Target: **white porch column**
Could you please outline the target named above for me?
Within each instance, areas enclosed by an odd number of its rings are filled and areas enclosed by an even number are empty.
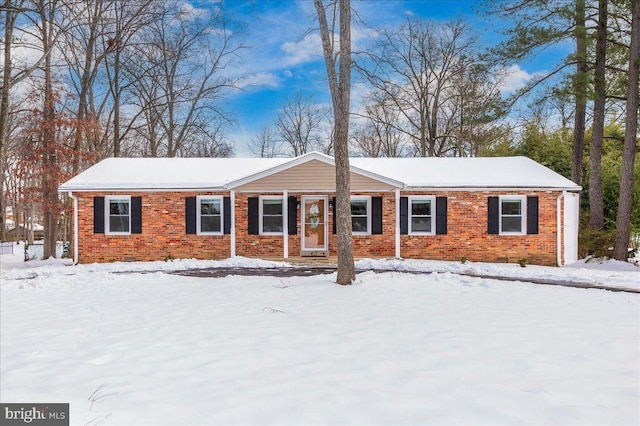
[[[230,241],[231,247],[231,257],[236,256],[236,238],[235,215],[235,191],[230,189],[231,217],[230,219],[231,223],[230,237],[231,243]]]
[[[283,242],[284,252],[283,256],[286,260],[288,257],[288,238],[289,240],[288,233],[288,191],[284,189],[283,194],[282,208],[283,216]]]
[[[401,246],[400,239],[400,189],[396,188],[395,193],[395,200],[396,206],[395,204],[396,209],[395,216],[395,258],[401,258],[400,244]]]

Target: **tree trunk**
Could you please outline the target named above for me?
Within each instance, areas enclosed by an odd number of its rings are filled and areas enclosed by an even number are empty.
[[[339,75],[336,74],[336,63],[324,6],[321,0],[314,0],[315,5],[319,20],[323,49],[332,99],[334,115],[335,131],[334,144],[336,179],[336,221],[338,260],[337,283],[343,285],[351,284],[355,279],[355,274],[352,239],[351,209],[350,196],[350,172],[348,147],[349,131],[350,80],[351,76],[351,39],[350,35],[351,15],[350,0],[339,0],[340,41],[339,60]]]
[[[595,62],[594,85],[595,98],[593,112],[593,124],[590,148],[589,196],[590,212],[590,228],[594,230],[604,230],[604,224],[603,187],[602,189],[601,166],[605,119],[606,86],[605,77],[607,33],[607,0],[599,0],[599,14],[597,30],[596,55]]]
[[[573,154],[571,179],[578,185],[582,185],[584,147],[585,143],[584,139],[585,127],[588,77],[587,52],[587,35],[585,23],[585,0],[576,0],[576,23],[575,27],[576,51],[576,61],[577,65],[574,84],[575,102],[575,112]]]
[[[630,235],[631,212],[633,193],[634,164],[637,147],[638,108],[639,98],[640,72],[640,0],[632,0],[632,14],[630,54],[628,76],[625,136],[623,151],[621,177],[613,257],[618,260],[624,261],[628,260],[628,250]]]
[[[56,3],[43,2],[38,5],[41,22],[41,31],[43,47],[43,51],[47,52],[44,63],[44,99],[42,123],[42,192],[44,237],[43,258],[47,259],[56,255],[57,225],[57,210],[58,198],[57,189],[58,185],[55,167],[57,162],[55,144],[55,122],[56,118],[52,78],[51,45],[54,39],[53,34],[54,18]]]
[[[16,13],[10,11],[12,4],[12,0],[5,0],[4,4],[5,12],[4,10],[5,18],[4,23],[5,27],[4,36],[2,87],[0,93],[0,158],[4,165],[6,159],[5,152],[6,150],[5,141],[7,133],[9,110],[9,94],[12,70],[11,49],[11,41],[13,37],[13,28],[15,21]],[[4,181],[5,176],[3,172],[0,178],[0,240],[4,242],[6,238],[5,229],[5,218],[6,208],[4,200]]]

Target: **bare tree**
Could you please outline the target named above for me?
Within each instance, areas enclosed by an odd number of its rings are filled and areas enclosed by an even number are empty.
[[[627,106],[620,187],[613,257],[618,260],[626,261],[628,257],[628,250],[630,235],[631,212],[633,196],[634,164],[638,149],[637,144],[638,114],[640,75],[640,0],[632,0],[632,16],[627,89]]]
[[[296,157],[311,151],[316,146],[320,143],[321,137],[321,128],[329,112],[326,108],[315,103],[312,96],[303,96],[301,92],[297,92],[292,99],[283,106],[276,119],[274,126],[278,136],[286,144],[290,147],[292,154]]]
[[[398,130],[399,124],[399,112],[386,102],[384,98],[380,98],[378,92],[370,97],[369,101],[365,106],[363,122],[355,126],[352,138],[355,148],[364,155],[370,157],[398,157],[402,156],[405,144],[404,135]]]
[[[461,85],[471,74],[477,81],[482,75],[484,84],[491,80],[487,68],[473,67],[479,60],[475,39],[468,28],[468,24],[458,19],[445,24],[409,17],[406,23],[397,29],[383,29],[371,51],[363,60],[359,69],[376,91],[383,93],[390,103],[400,114],[397,129],[406,135],[415,147],[416,154],[420,156],[442,156],[452,149],[457,136],[461,136],[460,128],[461,114],[469,115],[473,108],[462,109],[472,91],[461,94],[467,85]],[[488,104],[495,101],[495,93],[476,90],[474,100],[479,104]]]
[[[335,131],[333,143],[335,155],[336,185],[336,217],[338,258],[337,283],[343,285],[350,285],[355,279],[352,234],[350,192],[349,139],[349,117],[351,73],[351,13],[350,0],[340,0],[334,4],[332,27],[330,31],[327,18],[327,10],[321,0],[314,0],[319,22],[326,68],[333,107]],[[335,34],[336,15],[339,21],[339,34]],[[337,50],[337,41],[335,36],[339,37],[339,50]]]
[[[236,41],[239,32],[228,30],[223,14],[219,9],[191,10],[181,2],[161,3],[162,13],[145,31],[144,47],[137,52],[138,61],[127,65],[132,83],[131,90],[137,102],[137,107],[146,121],[139,131],[145,132],[151,146],[146,154],[172,157],[180,154],[188,142],[202,133],[203,123],[230,122],[229,114],[221,108],[220,99],[227,91],[235,86],[236,80],[223,72],[241,47]]]
[[[283,156],[283,151],[280,146],[275,130],[270,127],[262,127],[258,132],[251,140],[249,147],[254,155],[261,158],[273,158]]]
[[[12,64],[12,49],[13,31],[17,17],[21,8],[22,1],[14,2],[11,0],[5,0],[3,5],[2,12],[4,16],[3,23],[5,27],[4,32],[3,46],[2,85],[0,89],[0,159],[2,159],[3,172],[0,177],[0,237],[1,241],[5,241],[5,200],[4,195],[6,162],[7,158],[6,151],[6,141],[8,133],[9,109],[9,93],[11,85],[11,78],[13,69]]]
[[[159,12],[154,0],[112,0],[111,6],[109,10],[109,19],[105,21],[102,33],[102,44],[106,49],[107,55],[105,59],[105,72],[113,105],[107,123],[104,127],[106,131],[103,135],[103,139],[112,138],[112,150],[113,156],[118,157],[123,154],[122,141],[126,139],[129,134],[134,132],[137,118],[142,112],[139,108],[127,121],[121,111],[121,105],[126,103],[126,94],[137,77],[126,73],[129,68],[126,64],[136,58],[143,44],[140,33],[158,18]],[[113,129],[112,134],[107,130]]]
[[[69,68],[68,80],[77,100],[75,111],[75,117],[77,121],[73,145],[74,151],[73,171],[74,175],[80,170],[81,166],[83,148],[87,147],[86,140],[98,136],[96,131],[99,127],[94,94],[94,88],[99,71],[106,52],[99,43],[104,20],[110,2],[104,0],[92,0],[86,2],[69,4],[65,11],[76,24],[73,28],[63,33],[62,40],[63,46],[62,53]],[[94,140],[91,149],[97,145]]]

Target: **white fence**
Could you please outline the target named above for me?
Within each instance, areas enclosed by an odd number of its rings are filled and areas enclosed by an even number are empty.
[[[4,242],[0,243],[0,255],[7,254],[13,254],[14,250],[14,243],[12,242]]]
[[[30,260],[43,260],[44,247],[42,241],[37,241],[32,244],[26,245],[25,248],[25,261]],[[69,257],[69,243],[64,243],[59,241],[56,245],[56,257],[58,258]]]

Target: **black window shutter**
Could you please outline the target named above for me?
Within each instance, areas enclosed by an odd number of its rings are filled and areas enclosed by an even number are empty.
[[[105,197],[94,197],[94,234],[103,234],[105,231]]]
[[[142,234],[142,196],[137,197],[131,197],[131,234]]]
[[[248,197],[248,234],[253,235],[259,235],[259,197]]]
[[[499,197],[488,197],[488,234],[499,234]]]
[[[231,232],[231,201],[230,197],[224,197],[223,200],[223,216],[224,224],[223,233],[226,234],[230,234]]]
[[[408,234],[408,197],[400,197],[400,234]]]
[[[186,234],[196,234],[196,222],[197,218],[196,211],[196,197],[185,197],[185,218]]]
[[[297,196],[289,196],[288,199],[288,235],[297,235]]]
[[[332,199],[333,211],[332,217],[333,221],[333,234],[336,234],[337,232],[336,212],[337,211],[336,198],[337,197],[333,197]]]
[[[371,202],[372,202],[371,209],[372,214],[371,229],[372,234],[382,234],[383,222],[383,213],[382,211],[383,201],[382,197],[372,197]]]
[[[441,235],[447,234],[447,197],[436,197],[436,234]]]
[[[539,216],[538,212],[539,208],[539,200],[537,196],[528,196],[527,199],[527,234],[539,234]]]

